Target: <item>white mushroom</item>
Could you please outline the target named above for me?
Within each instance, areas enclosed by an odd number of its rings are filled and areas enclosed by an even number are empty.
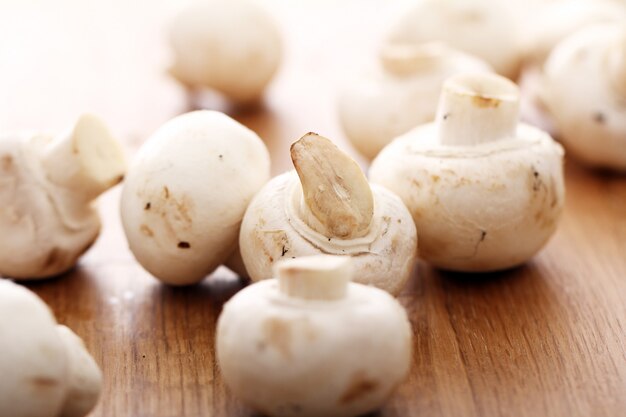
[[[485,60],[500,74],[513,79],[517,76],[522,56],[521,42],[515,18],[509,5],[499,0],[425,0],[420,2],[393,26],[387,42],[400,44],[413,43],[420,44],[425,42],[442,41],[454,48]]]
[[[63,273],[75,265],[79,257],[88,249],[98,236],[100,228],[100,219],[92,203],[97,196],[123,179],[125,164],[120,145],[114,140],[102,122],[93,115],[83,115],[71,130],[56,137],[40,134],[8,134],[0,137],[0,231],[0,275],[21,279],[45,278]]]
[[[373,162],[370,171],[371,181],[385,186],[398,194],[409,208],[420,234],[420,257],[440,268],[462,271],[488,271],[509,268],[525,262],[537,252],[554,232],[562,209],[564,197],[562,148],[541,130],[518,122],[519,92],[514,83],[495,75],[456,75],[445,83],[441,97],[436,122],[421,126],[398,138],[385,148]]]
[[[361,283],[374,285],[396,295],[400,291],[411,274],[416,254],[417,236],[410,214],[397,196],[382,187],[370,186],[359,166],[327,139],[310,132],[291,146],[291,156],[297,172],[288,172],[271,180],[256,196],[246,211],[242,224],[239,244],[243,260],[250,278],[255,281],[272,277],[274,263],[282,259],[295,258],[308,255],[324,254],[347,255],[353,256],[356,270],[355,280]]]
[[[624,4],[619,2],[606,0],[562,0],[548,3],[539,8],[535,14],[526,23],[524,46],[526,64],[543,65],[553,48],[566,37],[583,28],[595,24],[617,22],[626,18],[626,8]]]
[[[626,171],[626,26],[622,24],[593,26],[576,33],[559,44],[554,50],[545,66],[542,97],[556,125],[560,138],[570,153],[581,161],[594,166]]]
[[[433,120],[436,112],[436,103],[444,81],[450,76],[462,72],[491,72],[490,66],[483,61],[439,43],[427,43],[420,45],[388,45],[383,48],[381,56],[381,70],[377,73],[365,78],[355,80],[344,92],[339,101],[340,120],[348,137],[357,150],[369,159],[373,159],[392,139],[416,126]]]
[[[195,4],[181,12],[174,21],[171,30],[171,42],[175,56],[175,62],[171,70],[172,75],[189,88],[204,88],[215,89],[235,102],[246,103],[258,100],[279,66],[281,55],[281,47],[280,36],[274,23],[264,10],[255,3],[244,0],[209,0]]]
[[[102,374],[97,364],[86,348],[83,342],[72,330],[67,327],[62,325],[58,325],[57,330],[65,346],[66,354],[69,359],[69,371],[67,381],[67,390],[63,409],[60,417],[81,417],[87,415],[97,402],[99,398],[102,387]]]
[[[176,117],[164,125],[143,145],[129,171],[122,194],[121,211],[123,224],[132,252],[145,269],[164,282],[175,285],[184,285],[198,282],[227,260],[236,249],[240,223],[250,200],[269,178],[270,166],[269,154],[263,142],[255,133],[222,113],[211,111],[196,111]]]
[[[0,409],[2,416],[19,417],[83,417],[96,405],[101,388],[102,378],[99,368],[85,349],[80,339],[64,326],[58,326],[48,307],[36,295],[24,288],[9,281],[0,281],[0,375]]]
[[[217,326],[216,347],[218,363],[227,386],[246,404],[267,416],[334,417],[357,416],[380,408],[409,373],[411,352],[411,329],[406,313],[398,302],[385,292],[375,288],[351,282],[350,258],[321,255],[283,261],[277,265],[278,278],[260,282],[246,288],[237,294],[225,305]]]

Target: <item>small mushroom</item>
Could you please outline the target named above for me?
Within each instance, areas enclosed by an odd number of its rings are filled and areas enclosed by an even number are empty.
[[[81,339],[65,326],[57,325],[53,315],[43,301],[30,291],[9,281],[0,281],[0,375],[0,410],[3,416],[20,417],[81,417],[87,415],[97,403],[102,385],[102,375],[96,363],[86,350]]]
[[[480,58],[487,62],[500,74],[515,80],[519,71],[522,55],[521,40],[517,27],[517,23],[510,5],[498,0],[425,0],[420,2],[400,19],[392,29],[388,38],[389,43],[412,44],[421,44],[425,42],[438,41],[445,42],[454,48]]]
[[[373,159],[392,139],[416,126],[433,120],[436,112],[436,103],[443,83],[449,76],[462,72],[491,72],[490,66],[484,61],[448,47],[440,43],[428,43],[419,45],[388,45],[384,47],[380,58],[382,70],[370,77],[358,79],[349,86],[340,98],[339,107],[340,118],[345,132],[357,150],[369,159]]]
[[[594,166],[626,171],[626,30],[623,23],[599,25],[587,28],[567,38],[555,48],[545,66],[542,98],[555,123],[561,140],[571,154],[582,162]]]
[[[271,278],[273,274],[273,264],[280,260],[318,254],[353,255],[356,270],[355,280],[361,283],[374,285],[396,295],[400,291],[411,274],[416,256],[417,238],[416,231],[409,212],[399,198],[384,188],[370,185],[356,162],[337,148],[330,140],[309,132],[291,146],[291,157],[296,169],[274,178],[258,193],[248,208],[242,223],[239,244],[246,270],[253,281]]]
[[[276,265],[278,279],[266,280],[247,287],[226,303],[217,324],[216,347],[218,363],[225,382],[232,392],[250,407],[267,416],[336,417],[357,416],[380,408],[407,376],[410,367],[411,349],[411,328],[405,311],[395,299],[385,292],[373,287],[350,282],[352,269],[349,257],[319,255],[282,261]]]
[[[68,132],[55,137],[42,134],[7,134],[0,137],[0,232],[0,275],[17,279],[36,279],[58,275],[72,268],[80,257],[96,239],[100,230],[100,219],[92,203],[99,195],[122,180],[126,167],[121,147],[113,138],[104,124],[94,116],[84,114]]]
[[[409,208],[420,234],[420,257],[440,268],[461,271],[488,271],[505,269],[525,262],[540,249],[554,232],[563,206],[564,194],[562,148],[546,133],[529,125],[518,123],[519,91],[516,85],[504,78],[491,74],[463,74],[452,77],[444,85],[435,122],[423,125],[398,138],[385,148],[373,162],[370,171],[370,181],[387,187],[399,195]]]
[[[237,103],[244,104],[257,101],[279,66],[281,55],[281,41],[277,28],[269,15],[255,3],[244,0],[210,0],[196,3],[182,11],[173,22],[171,30],[171,42],[176,61],[170,70],[171,74],[190,89],[206,88],[216,90]]]
[[[197,283],[226,261],[236,249],[241,220],[252,197],[269,180],[270,168],[269,154],[263,142],[254,132],[225,115],[214,111],[196,111],[176,117],[157,130],[142,147],[130,169],[123,190],[121,204],[122,223],[132,252],[144,268],[161,281],[174,285],[185,285]]]

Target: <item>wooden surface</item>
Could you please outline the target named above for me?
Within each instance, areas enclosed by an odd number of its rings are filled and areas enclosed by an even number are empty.
[[[400,298],[410,315],[416,337],[411,376],[381,412],[381,416],[620,416],[626,409],[626,177],[592,172],[567,162],[567,205],[557,234],[539,256],[522,268],[481,277],[438,272],[422,264]],[[221,306],[242,285],[224,268],[198,286],[180,289],[163,286],[140,268],[128,250],[118,216],[119,187],[106,194],[100,202],[105,227],[99,240],[74,271],[57,279],[26,285],[48,302],[60,322],[72,327],[84,340],[105,373],[105,389],[94,416],[250,416],[250,412],[233,398],[224,387],[214,360],[214,329]],[[0,5],[0,129],[7,130],[28,128],[58,130],[70,124],[83,110],[100,114],[127,146],[129,157],[151,132],[168,119],[187,110],[185,94],[164,72],[168,59],[165,24],[180,3],[160,1],[112,2],[1,0]],[[268,1],[285,37],[285,63],[269,91],[264,109],[234,115],[264,137],[272,153],[274,174],[289,168],[288,143],[311,129],[332,138],[350,150],[336,121],[335,95],[342,82],[371,63],[381,31],[400,7],[373,1],[303,2]],[[206,105],[225,108],[211,99]]]

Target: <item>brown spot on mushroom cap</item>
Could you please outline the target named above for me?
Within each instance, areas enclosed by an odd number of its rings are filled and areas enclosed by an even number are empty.
[[[263,334],[266,340],[267,345],[272,347],[278,351],[284,358],[291,358],[291,349],[292,329],[289,323],[279,318],[268,318],[263,324]]]
[[[183,249],[189,249],[191,246],[189,242],[185,241],[180,241],[177,246],[178,248]]]
[[[143,223],[140,227],[140,232],[149,237],[153,237],[154,235],[154,234],[151,228],[144,224]]]
[[[496,108],[500,106],[501,100],[496,98],[483,96],[481,95],[476,95],[472,97],[472,99],[473,104],[477,107],[484,108]]]
[[[169,199],[170,195],[170,192],[168,187],[166,186],[164,186],[162,192],[163,190],[163,195],[164,199]]]
[[[37,388],[51,388],[55,387],[59,384],[58,380],[50,377],[42,376],[37,376],[39,377],[34,377],[29,379],[30,384],[36,387]]]
[[[363,371],[358,371],[351,378],[346,389],[340,398],[340,403],[345,404],[352,402],[364,396],[369,394],[377,389],[379,385],[377,381],[367,377]]]
[[[43,269],[51,268],[53,266],[60,262],[63,255],[62,251],[57,247],[53,247],[48,253],[44,261],[43,265]]]

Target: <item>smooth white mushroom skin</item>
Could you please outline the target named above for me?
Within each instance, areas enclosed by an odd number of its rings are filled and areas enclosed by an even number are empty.
[[[564,201],[563,164],[563,149],[544,132],[524,124],[515,125],[514,115],[518,96],[515,86],[509,80],[493,75],[462,75],[451,78],[444,87],[436,122],[421,126],[398,138],[385,148],[373,162],[369,172],[370,180],[394,191],[409,208],[420,234],[420,258],[440,268],[468,272],[501,270],[524,263],[538,251],[555,231]]]
[[[87,350],[82,340],[70,329],[62,325],[58,325],[57,329],[64,343],[69,363],[68,388],[64,405],[60,417],[81,417],[86,415],[94,408],[98,401],[102,388],[102,374],[97,364]]]
[[[387,293],[373,287],[348,282],[350,269],[346,266],[344,257],[317,256],[284,261],[278,268],[279,279],[271,279],[253,284],[237,294],[226,304],[218,321],[216,346],[218,363],[224,380],[231,391],[245,403],[264,415],[276,417],[307,416],[345,417],[361,415],[380,408],[398,385],[406,378],[410,367],[411,347],[411,328],[405,312],[399,303]]]
[[[462,72],[492,72],[490,65],[480,59],[450,48],[440,43],[427,43],[419,45],[388,45],[383,48],[381,55],[381,67],[376,73],[353,80],[343,92],[339,101],[339,113],[342,126],[351,142],[358,151],[369,159],[373,159],[392,139],[416,126],[433,120],[435,116],[437,99],[444,81],[450,76]]]
[[[145,269],[163,282],[174,285],[185,285],[198,282],[227,260],[236,248],[240,224],[247,206],[254,195],[269,178],[270,172],[269,153],[260,138],[252,131],[222,113],[211,111],[196,111],[176,117],[157,130],[142,147],[129,170],[122,193],[121,208],[123,226],[132,252]]]
[[[573,157],[591,166],[626,171],[626,30],[623,24],[607,24],[587,28],[567,38],[555,48],[545,66],[543,83],[542,98],[556,126],[559,138]]]
[[[444,42],[454,48],[485,60],[500,74],[512,79],[516,78],[520,67],[522,55],[521,43],[516,20],[508,3],[497,0],[424,0],[419,3],[393,26],[387,42],[391,43],[410,44],[420,44],[425,42],[438,41]]]
[[[267,13],[255,3],[244,0],[206,0],[192,5],[181,12],[173,22],[171,30],[171,42],[176,61],[170,71],[179,81],[191,88],[210,88],[218,91],[237,103],[246,103],[258,100],[279,66],[282,50],[280,36],[275,24]]]
[[[120,145],[113,138],[104,124],[93,115],[83,115],[69,132],[56,137],[40,134],[9,134],[0,138],[0,248],[0,275],[17,279],[37,279],[58,275],[70,269],[97,238],[100,228],[100,220],[92,202],[97,196],[122,180],[125,169],[125,161]]]
[[[382,187],[370,186],[358,166],[345,163],[333,164],[320,171],[307,170],[300,174],[317,180],[304,183],[313,193],[311,198],[326,206],[317,212],[333,213],[316,218],[311,215],[298,174],[294,171],[285,173],[271,180],[258,193],[248,207],[241,226],[239,245],[246,270],[253,281],[272,278],[274,264],[280,260],[320,254],[347,255],[354,257],[355,282],[372,285],[397,295],[412,274],[417,248],[417,234],[409,212],[397,196]],[[339,204],[334,205],[335,197],[341,196],[356,208],[359,204],[353,203],[359,198],[353,193],[357,188],[364,192],[366,188],[372,199],[373,212],[369,215],[371,220],[365,232],[349,219],[344,222],[356,226],[343,230],[334,220],[340,217]],[[316,176],[321,172],[328,177],[325,181]],[[341,211],[344,215],[352,212],[344,207]],[[365,212],[369,212],[369,203],[362,207]],[[320,158],[327,161],[332,158]],[[357,171],[362,178],[356,176]]]
[[[87,415],[95,405],[99,396],[101,384],[101,375],[97,366],[85,349],[80,339],[64,326],[58,326],[52,314],[43,301],[30,291],[4,279],[0,284],[0,375],[0,415],[10,417],[81,417]]]

